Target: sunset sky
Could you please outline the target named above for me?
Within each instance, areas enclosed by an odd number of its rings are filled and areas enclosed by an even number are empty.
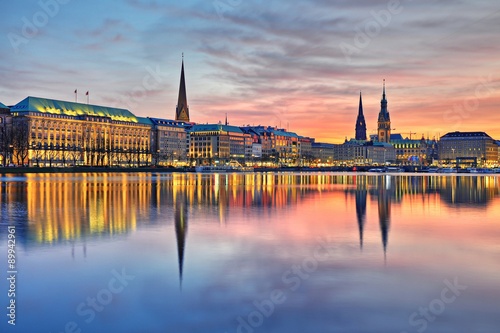
[[[492,0],[393,0],[389,1],[367,0],[311,0],[307,1],[263,0],[168,1],[154,0],[101,1],[65,0],[1,1],[0,102],[12,106],[28,96],[74,101],[74,90],[79,89],[78,101],[85,102],[85,91],[90,91],[90,103],[125,108],[140,116],[174,118],[177,99],[182,53],[184,53],[187,90],[191,121],[203,123],[224,120],[226,112],[232,125],[280,125],[301,135],[315,137],[318,141],[337,142],[353,137],[360,90],[362,94],[368,135],[375,132],[384,78],[387,82],[387,98],[394,132],[425,134],[431,137],[451,131],[484,131],[500,140],[500,2]]]

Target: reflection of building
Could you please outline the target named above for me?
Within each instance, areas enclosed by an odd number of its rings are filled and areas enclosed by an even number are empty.
[[[366,212],[367,196],[366,183],[365,186],[361,186],[356,189],[355,197],[356,207],[356,213],[359,231],[360,243],[360,248],[362,251],[363,245],[363,238],[364,228],[366,221]]]
[[[451,177],[446,179],[447,181],[442,183],[439,192],[443,200],[449,204],[456,206],[464,205],[465,206],[486,206],[499,193],[497,177],[491,176],[479,177],[461,176]]]
[[[28,232],[32,241],[39,243],[56,243],[64,241],[83,239],[87,237],[106,237],[127,233],[135,229],[140,212],[149,207],[151,200],[151,189],[148,185],[151,181],[152,176],[147,174],[137,174],[138,180],[130,182],[126,174],[120,175],[121,181],[107,179],[117,176],[112,174],[104,174],[98,177],[84,174],[78,175],[77,181],[74,174],[58,174],[56,179],[52,174],[27,174],[27,183],[20,183],[24,186],[22,190],[26,195],[26,204],[28,227]]]
[[[464,160],[475,160],[479,165],[498,164],[498,147],[495,140],[492,139],[489,135],[484,132],[457,132],[448,133],[440,138],[439,144],[439,159],[443,162],[454,162],[458,159]]]
[[[176,199],[174,208],[175,228],[176,237],[178,253],[179,277],[180,287],[182,288],[183,273],[184,257],[188,224],[187,211],[187,204],[184,197],[185,193],[178,193]]]
[[[386,189],[379,188],[378,204],[379,214],[379,220],[381,233],[384,252],[384,258],[386,258],[389,231],[390,227],[390,220],[391,206],[390,197]]]

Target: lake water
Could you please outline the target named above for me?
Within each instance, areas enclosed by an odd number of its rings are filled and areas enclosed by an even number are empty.
[[[0,178],[1,196],[0,256],[2,313],[1,332],[125,332],[201,332],[205,333],[304,332],[500,332],[500,178],[495,176],[448,175],[299,173],[229,174],[111,174],[55,174],[5,175]],[[8,324],[9,284],[7,280],[8,226],[14,226],[16,243],[15,326]]]

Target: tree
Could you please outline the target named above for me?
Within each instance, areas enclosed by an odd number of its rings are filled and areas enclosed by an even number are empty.
[[[11,150],[12,142],[12,131],[11,124],[10,124],[5,120],[8,118],[0,118],[0,120],[2,120],[0,124],[0,156],[2,157],[3,165],[4,166],[6,166],[8,157]]]
[[[20,117],[15,120],[13,124],[12,139],[12,148],[13,159],[17,165],[23,165],[28,162],[27,159],[29,155],[29,147],[30,125],[28,121],[25,117]]]

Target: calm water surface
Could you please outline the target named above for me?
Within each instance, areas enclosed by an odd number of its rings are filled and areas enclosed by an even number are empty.
[[[500,332],[500,178],[493,176],[391,175],[279,173],[255,174],[145,174],[35,174],[23,176],[6,175],[0,178],[1,196],[0,256],[2,313],[1,332],[170,332],[239,333],[268,332]],[[7,324],[7,225],[15,226],[17,258],[16,305],[16,327]]]

